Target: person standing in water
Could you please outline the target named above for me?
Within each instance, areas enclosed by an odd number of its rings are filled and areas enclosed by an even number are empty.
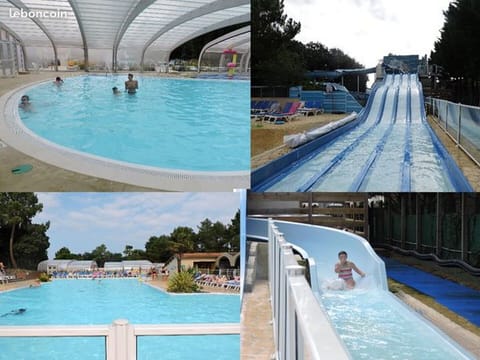
[[[340,279],[344,280],[345,284],[348,289],[353,289],[355,286],[355,282],[353,278],[352,269],[362,277],[365,277],[365,273],[358,268],[353,262],[347,260],[348,254],[344,251],[340,251],[338,254],[339,262],[335,264],[335,271]]]
[[[138,89],[138,82],[137,80],[133,80],[133,74],[128,74],[128,79],[129,80],[125,81],[125,90],[130,94],[135,94],[137,89]]]

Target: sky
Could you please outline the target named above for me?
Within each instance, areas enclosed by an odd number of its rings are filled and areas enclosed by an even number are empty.
[[[230,193],[36,193],[39,200],[43,205],[43,210],[32,221],[36,223],[43,223],[50,220],[50,227],[47,232],[50,244],[48,251],[49,258],[53,259],[56,252],[63,247],[69,248],[72,253],[82,253],[91,251],[103,243],[109,251],[122,253],[127,243],[137,249],[144,249],[146,243],[151,236],[169,235],[176,226],[188,226],[197,231],[197,225],[207,217],[213,222],[219,221],[227,225],[240,207],[240,195],[237,191]]]
[[[284,0],[285,9],[284,13],[294,20],[301,23],[301,31],[295,39],[305,44],[309,42],[319,42],[330,48],[338,48],[366,67],[373,67],[377,65],[379,60],[390,53],[398,55],[412,55],[429,56],[435,42],[439,37],[444,21],[443,11],[447,9],[451,0],[300,0]]]

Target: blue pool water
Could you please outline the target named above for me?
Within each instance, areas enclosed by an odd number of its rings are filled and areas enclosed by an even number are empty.
[[[241,171],[250,169],[250,125],[249,120],[250,92],[250,82],[202,79],[183,79],[138,77],[139,89],[136,95],[130,95],[123,92],[125,76],[117,76],[80,76],[66,79],[64,84],[58,87],[50,82],[39,85],[26,91],[33,106],[33,112],[18,111],[24,124],[36,134],[56,144],[82,152],[125,162],[162,168],[199,171]],[[116,85],[122,92],[119,96],[112,95],[112,89]]]
[[[240,301],[238,295],[214,295],[210,294],[188,295],[170,295],[133,279],[131,280],[59,280],[43,285],[39,288],[27,288],[0,294],[0,314],[6,314],[15,309],[23,308],[27,309],[24,314],[0,316],[0,326],[9,325],[60,325],[83,324],[111,324],[114,320],[122,318],[134,324],[203,323],[239,323]],[[0,338],[0,359],[24,359],[28,360],[59,359],[79,360],[88,359],[104,359],[104,338],[35,338]],[[139,360],[158,358],[159,354],[168,354],[169,359],[187,359],[193,348],[199,348],[194,359],[233,359],[239,357],[239,336],[205,336],[181,337],[139,337],[138,342]],[[171,346],[176,342],[184,345]]]
[[[446,338],[439,336],[438,332],[412,313],[385,291],[356,289],[352,291],[330,291],[323,294],[321,300],[337,331],[355,360],[363,359],[367,360],[407,359],[440,360],[467,359],[466,355],[452,343],[447,345]]]

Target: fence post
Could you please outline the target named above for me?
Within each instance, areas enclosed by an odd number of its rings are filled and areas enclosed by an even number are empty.
[[[460,103],[458,103],[458,114],[459,112],[458,119],[458,123],[457,140],[457,146],[460,145],[461,133],[461,119],[462,107]]]
[[[445,101],[445,129],[448,134],[448,101]]]
[[[106,355],[106,360],[136,360],[136,339],[133,328],[126,319],[118,319],[113,322],[109,329],[109,335],[107,336]]]

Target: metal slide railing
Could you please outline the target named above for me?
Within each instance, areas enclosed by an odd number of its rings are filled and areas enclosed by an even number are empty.
[[[293,253],[291,244],[288,243],[270,218],[268,225],[269,277],[276,357],[279,360],[288,360],[351,359],[340,339],[332,326],[328,317],[317,301],[304,275],[304,267],[299,265]]]
[[[0,338],[7,337],[105,337],[106,351],[106,360],[137,360],[137,336],[181,336],[204,335],[240,335],[240,324],[231,323],[207,324],[176,324],[154,325],[137,325],[129,324],[127,320],[123,319],[119,319],[114,321],[111,325],[73,325],[51,326],[47,325],[35,326],[0,326]]]

